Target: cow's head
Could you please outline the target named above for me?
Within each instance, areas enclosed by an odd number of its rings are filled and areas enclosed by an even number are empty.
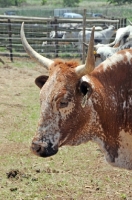
[[[24,24],[22,24],[21,31],[21,36],[23,45],[28,54],[46,68],[49,72],[49,76],[41,76],[36,79],[35,82],[40,89],[40,97],[41,111],[40,118],[37,131],[32,143],[31,150],[36,154],[43,157],[50,156],[54,154],[58,151],[58,147],[67,144],[76,145],[82,142],[84,136],[84,142],[85,140],[85,131],[82,132],[83,136],[79,136],[78,132],[84,127],[87,120],[86,116],[85,105],[88,99],[92,93],[93,87],[92,82],[87,82],[83,76],[90,73],[94,68],[94,55],[90,53],[93,51],[94,36],[94,28],[91,37],[91,42],[89,46],[89,52],[86,60],[86,64],[80,65],[75,61],[63,61],[59,59],[55,61],[49,59],[42,56],[33,50],[27,42],[25,37],[23,28]],[[86,115],[90,116],[90,112]],[[92,51],[90,51],[91,47]]]
[[[132,95],[131,90],[126,92],[125,88],[129,86],[131,89],[132,85],[131,77],[132,55],[132,50],[124,51],[110,58],[95,69],[94,70],[95,62],[93,51],[94,41],[94,28],[92,32],[86,62],[84,65],[80,65],[75,61],[64,61],[59,59],[54,61],[44,57],[34,51],[27,41],[24,34],[23,25],[22,23],[21,32],[21,37],[23,45],[28,54],[36,61],[37,61],[49,71],[49,76],[40,76],[35,81],[40,90],[40,98],[41,112],[37,130],[32,142],[31,149],[37,156],[46,157],[56,154],[60,146],[67,145],[77,145],[92,140],[98,143],[103,151],[108,162],[115,166],[122,167],[129,169],[132,169],[132,110],[132,106],[128,107],[128,103],[132,104]],[[129,111],[124,109],[126,102],[126,96],[127,98],[127,107]]]

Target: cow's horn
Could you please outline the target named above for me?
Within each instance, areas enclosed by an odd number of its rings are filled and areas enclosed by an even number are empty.
[[[95,60],[93,50],[94,52],[94,33],[95,27],[93,27],[92,30],[90,39],[88,47],[88,52],[85,64],[83,65],[78,66],[75,68],[76,74],[80,77],[81,77],[86,74],[88,74],[94,70],[95,66]]]
[[[47,70],[49,67],[54,61],[49,59],[45,57],[44,57],[35,51],[29,44],[26,39],[24,31],[24,21],[21,26],[21,29],[20,34],[23,46],[25,50],[29,56],[40,64],[43,65]]]

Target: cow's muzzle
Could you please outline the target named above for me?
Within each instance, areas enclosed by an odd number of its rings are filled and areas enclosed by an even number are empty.
[[[52,143],[49,142],[49,143],[45,145],[42,143],[33,141],[31,147],[31,151],[36,155],[42,157],[48,157],[53,155],[57,153],[58,151],[58,147],[57,146],[53,147]]]

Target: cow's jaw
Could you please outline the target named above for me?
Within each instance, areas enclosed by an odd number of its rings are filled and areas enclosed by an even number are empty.
[[[119,157],[115,158],[115,163],[113,163],[114,166],[127,169],[132,170],[132,152],[131,154],[132,150],[132,133],[130,136],[130,133],[126,132],[123,130],[121,130],[119,134],[119,141],[118,156]]]

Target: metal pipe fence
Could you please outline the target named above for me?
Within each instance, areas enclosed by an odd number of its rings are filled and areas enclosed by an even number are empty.
[[[126,24],[127,20],[123,18],[113,19],[103,19],[101,18],[91,19],[86,18],[85,14],[84,13],[84,18],[80,19],[71,19],[51,17],[49,18],[35,17],[13,16],[0,15],[0,54],[3,55],[10,56],[11,62],[15,56],[26,56],[26,54],[21,42],[20,35],[20,28],[23,21],[25,22],[25,31],[26,37],[30,45],[39,53],[43,55],[47,55],[54,58],[59,56],[60,57],[68,57],[66,56],[72,57],[70,56],[74,57],[81,56],[78,53],[77,48],[70,44],[78,42],[78,38],[70,38],[66,39],[58,38],[58,31],[71,31],[71,29],[63,26],[61,25],[68,24],[78,24],[82,25],[84,33],[87,27],[98,26],[105,27],[105,25],[109,25],[111,24],[115,26],[117,28],[121,27],[126,26]],[[56,33],[54,38],[50,38],[49,36],[52,30]],[[78,31],[75,27],[72,31]],[[82,55],[84,55],[84,51],[83,49]]]

